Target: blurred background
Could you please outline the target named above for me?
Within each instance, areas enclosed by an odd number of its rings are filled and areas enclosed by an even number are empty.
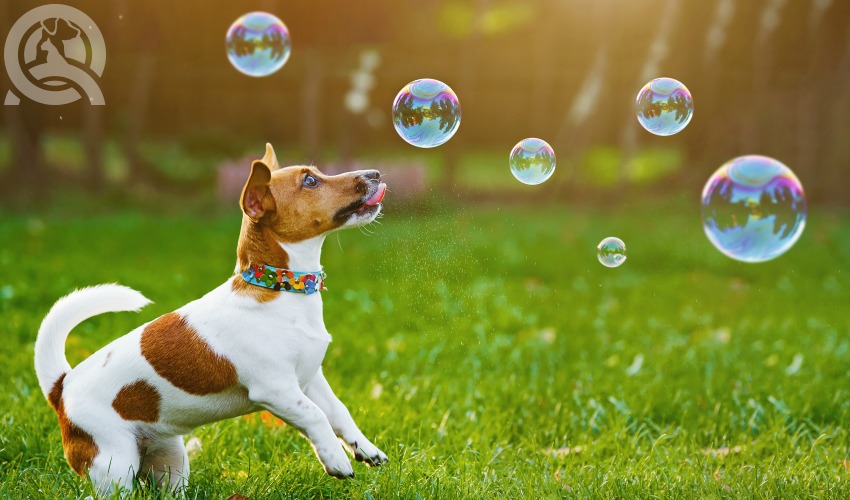
[[[25,101],[19,106],[4,106],[0,133],[0,207],[57,200],[70,193],[101,193],[114,201],[198,197],[233,204],[251,159],[261,156],[265,142],[273,142],[283,163],[312,163],[331,172],[368,165],[388,172],[396,201],[439,194],[464,202],[510,195],[520,201],[559,200],[609,203],[613,195],[642,196],[685,190],[695,199],[708,176],[728,159],[744,154],[771,155],[791,167],[802,181],[810,202],[846,206],[850,147],[850,2],[827,0],[668,0],[528,1],[516,0],[325,1],[321,4],[270,0],[245,2],[92,0],[65,2],[88,13],[104,33],[108,57],[101,83],[107,105],[99,107],[80,102],[62,106],[46,106]],[[458,93],[464,116],[458,133],[445,146],[423,151],[404,143],[393,129],[390,111],[394,96],[407,82],[426,76],[444,81]],[[278,15],[291,30],[292,57],[279,72],[261,79],[239,74],[227,60],[223,38],[232,21],[253,9]],[[684,131],[672,137],[656,137],[642,130],[635,117],[634,97],[645,82],[660,76],[676,77],[690,89],[695,101],[694,119]],[[543,185],[531,189],[513,180],[507,162],[511,147],[525,137],[542,137],[556,149],[557,173]],[[0,32],[5,33],[35,2],[15,0],[0,4]],[[3,73],[3,92],[10,87]]]

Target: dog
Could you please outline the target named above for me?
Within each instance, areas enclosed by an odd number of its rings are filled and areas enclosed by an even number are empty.
[[[366,225],[379,217],[386,188],[377,170],[362,170],[328,177],[310,165],[281,168],[269,143],[263,158],[254,162],[241,196],[242,220],[235,273],[230,279],[204,296],[150,322],[113,341],[71,369],[63,348],[70,330],[86,319],[106,312],[137,311],[151,302],[139,292],[113,283],[78,290],[57,301],[41,324],[35,346],[35,368],[40,388],[58,416],[65,457],[76,474],[89,476],[99,494],[107,495],[119,488],[132,490],[134,477],[149,478],[175,491],[186,486],[190,470],[183,436],[200,425],[266,409],[305,435],[328,474],[341,479],[355,475],[345,449],[371,467],[385,463],[388,456],[364,436],[323,376],[321,364],[331,338],[323,321],[321,292],[325,276],[319,260],[323,242],[328,232]]]

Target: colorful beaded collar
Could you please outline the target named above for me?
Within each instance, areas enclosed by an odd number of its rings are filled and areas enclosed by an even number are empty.
[[[274,290],[310,294],[326,289],[324,283],[326,276],[323,271],[313,272],[298,272],[266,265],[252,265],[249,269],[242,272],[241,276],[247,283]]]

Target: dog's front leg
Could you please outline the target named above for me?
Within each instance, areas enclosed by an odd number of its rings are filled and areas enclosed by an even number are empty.
[[[380,465],[388,460],[386,454],[379,449],[365,437],[353,420],[348,410],[340,400],[336,397],[324,376],[320,368],[305,389],[306,395],[324,412],[334,431],[348,446],[357,460],[372,466]]]
[[[297,429],[307,437],[328,474],[338,478],[346,478],[354,476],[353,468],[349,459],[336,437],[332,428],[326,416],[316,404],[303,393],[295,380],[285,383],[249,389],[249,398],[256,404],[268,410],[276,416]]]

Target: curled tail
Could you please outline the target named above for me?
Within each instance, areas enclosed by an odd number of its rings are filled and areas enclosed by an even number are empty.
[[[44,319],[40,327],[35,345],[35,368],[40,387],[46,398],[58,378],[72,369],[65,356],[65,343],[70,330],[88,318],[108,312],[137,311],[151,302],[139,292],[124,286],[113,284],[106,284],[77,290],[57,301]]]

